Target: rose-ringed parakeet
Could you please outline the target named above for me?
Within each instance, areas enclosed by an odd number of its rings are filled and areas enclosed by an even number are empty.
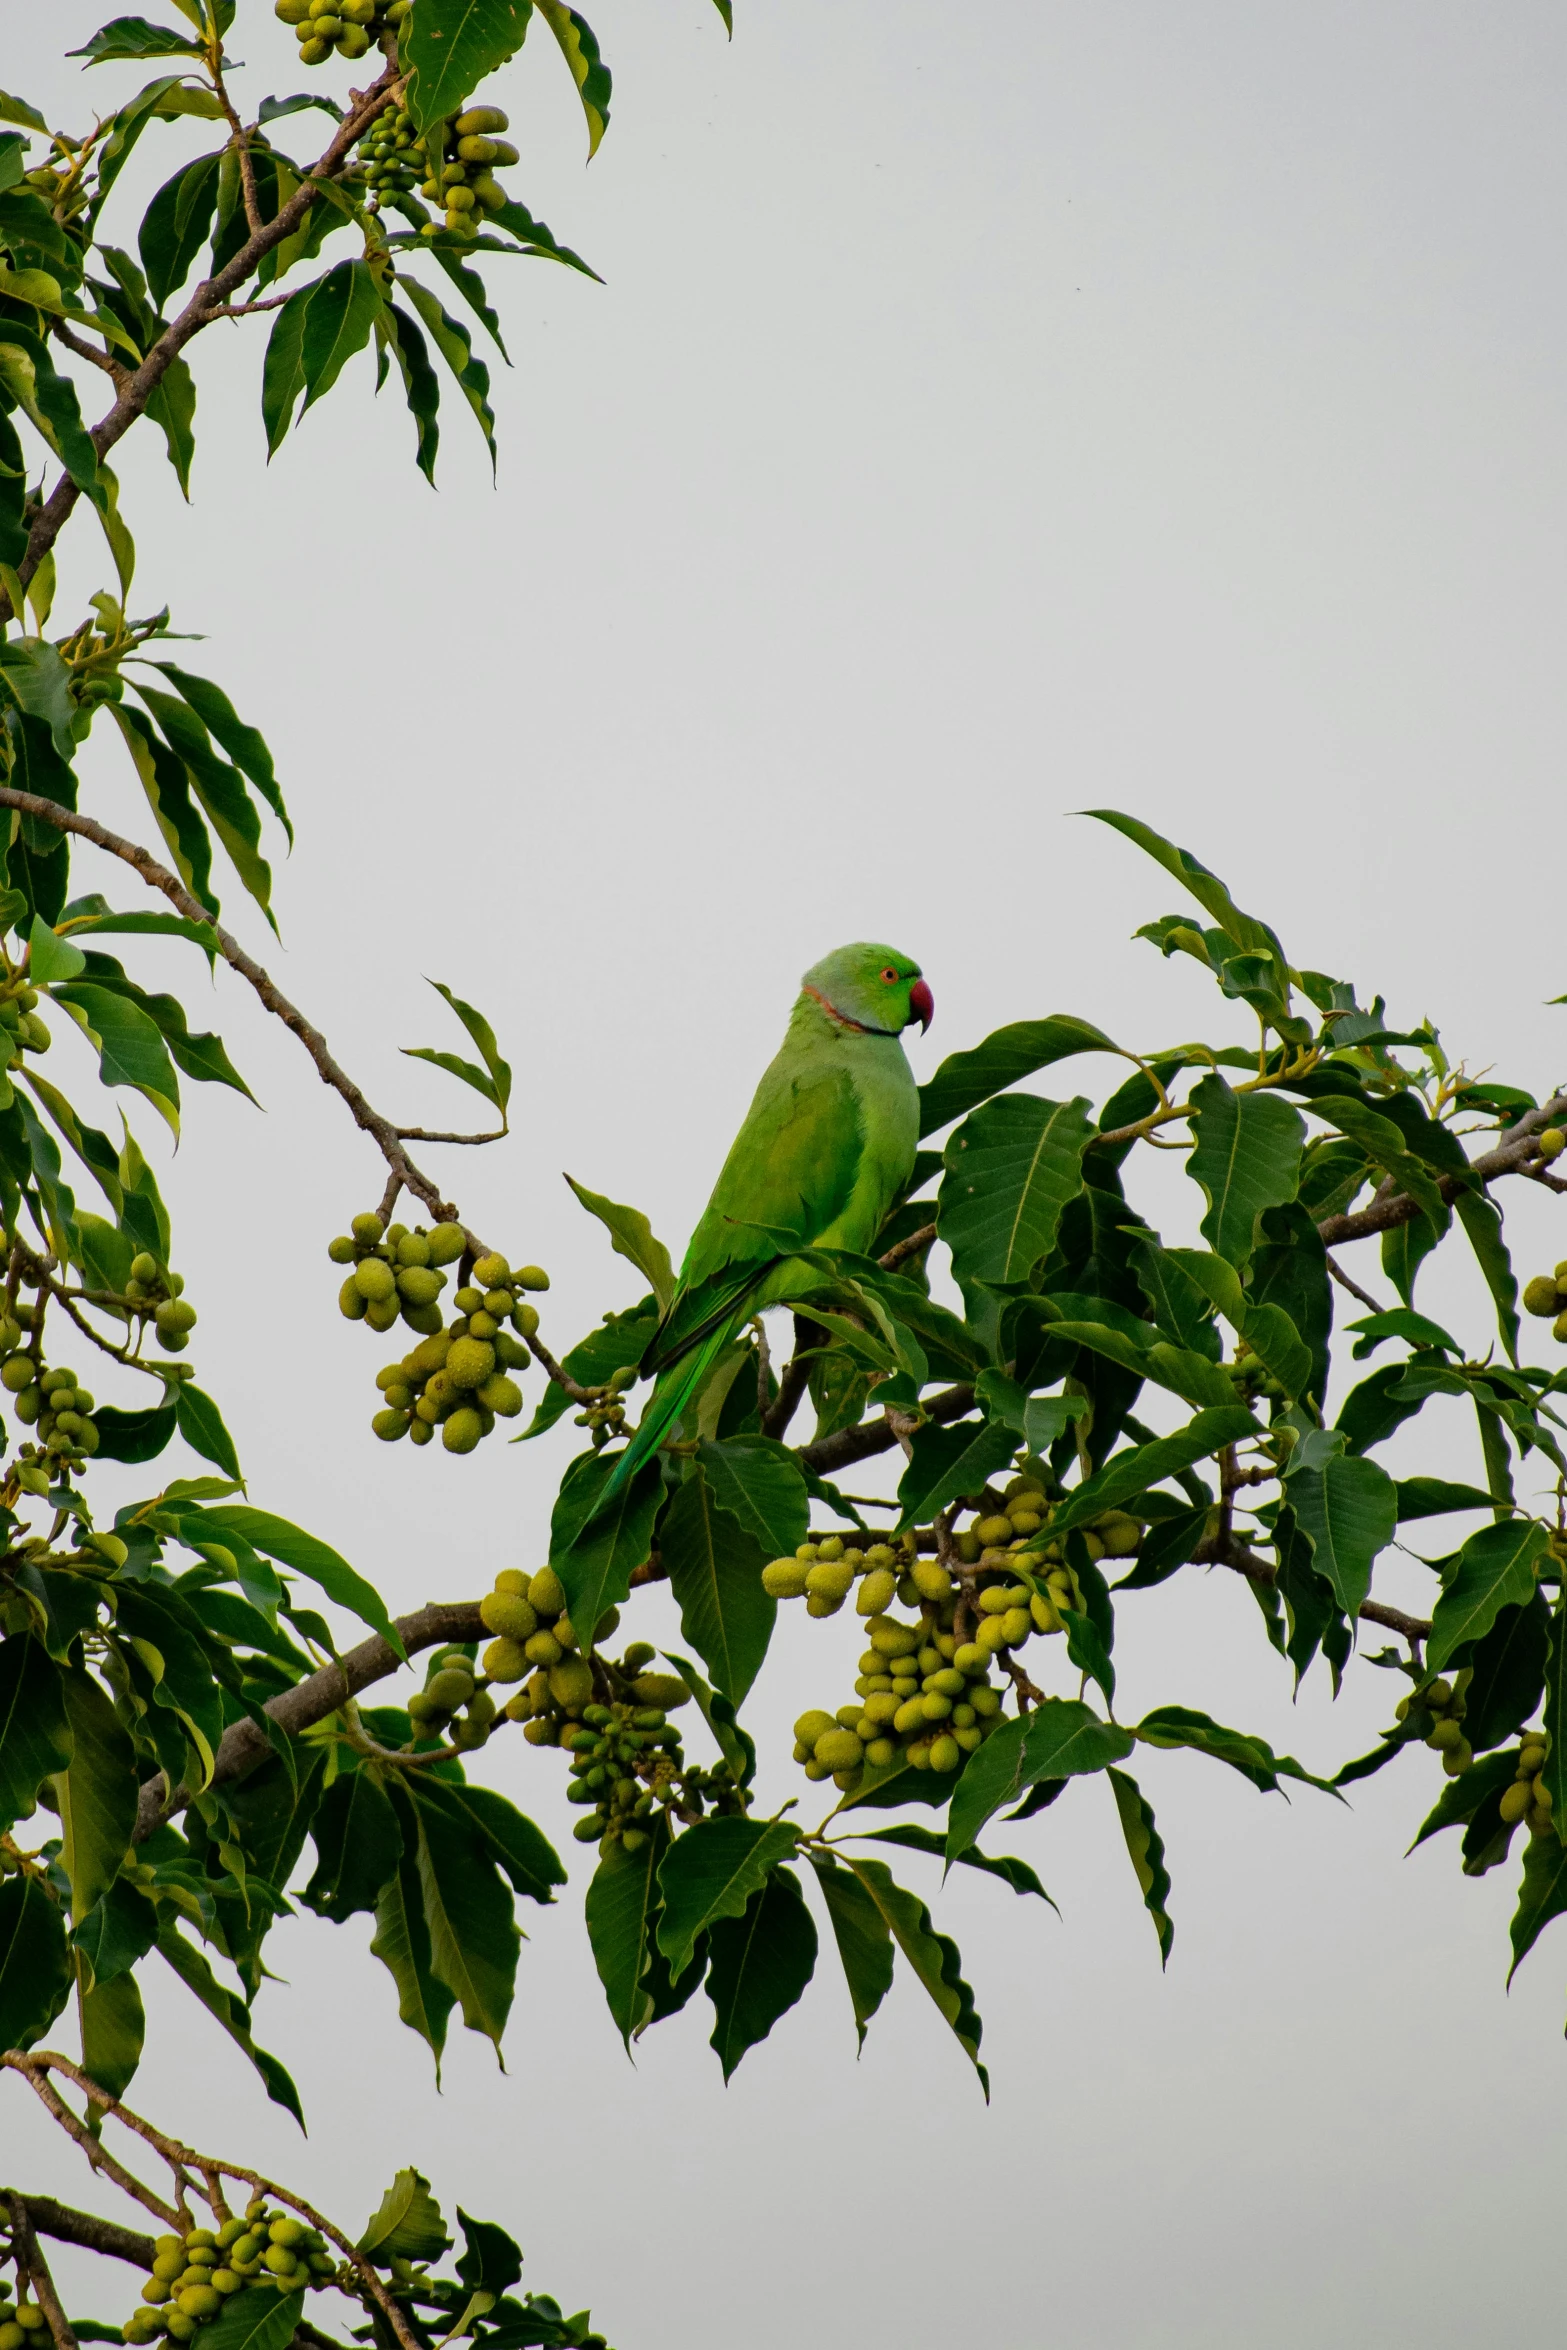
[[[919,1125],[917,1088],[899,1037],[914,1019],[928,1028],[934,1002],[917,963],[883,944],[861,942],[838,948],[805,973],[783,1044],[762,1079],[685,1255],[677,1289],[642,1362],[657,1383],[632,1442],[616,1463],[603,1497],[607,1501],[663,1443],[740,1327],[761,1310],[817,1287],[820,1276],[780,1251],[780,1233],[806,1245],[865,1252],[914,1167]]]

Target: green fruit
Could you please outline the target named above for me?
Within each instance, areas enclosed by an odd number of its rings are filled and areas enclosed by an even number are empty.
[[[159,2253],[153,2261],[151,2275],[154,2280],[172,2284],[184,2271],[186,2264],[183,2246],[178,2251]]]
[[[868,1636],[872,1650],[885,1657],[894,1659],[913,1654],[919,1645],[919,1636],[914,1628],[887,1617],[871,1620],[868,1626]]]
[[[410,1423],[409,1432],[410,1441],[416,1446],[422,1446],[432,1441],[434,1433],[433,1424],[416,1415]]]
[[[368,1257],[358,1265],[352,1278],[362,1297],[368,1302],[381,1302],[395,1295],[397,1288],[396,1277],[390,1265],[381,1257]]]
[[[150,1286],[158,1280],[160,1267],[149,1252],[139,1252],[131,1262],[129,1278],[145,1286]]]
[[[1014,1647],[1023,1643],[1029,1636],[1033,1628],[1032,1616],[1029,1608],[1020,1606],[1009,1609],[1001,1619],[1002,1628],[1008,1645]]]
[[[1541,1742],[1525,1742],[1521,1748],[1518,1764],[1519,1776],[1532,1779],[1542,1770],[1546,1759],[1547,1749]]]
[[[1567,1133],[1558,1127],[1550,1126],[1543,1130],[1539,1137],[1539,1158],[1548,1164],[1559,1156],[1567,1146]]]
[[[263,2266],[275,2276],[291,2275],[295,2264],[292,2251],[282,2244],[270,2244],[263,2257]]]
[[[185,2288],[178,2294],[178,2306],[187,2316],[199,2320],[214,2316],[221,2306],[221,2297],[208,2285],[202,2284]]]
[[[889,1568],[880,1567],[865,1575],[856,1594],[855,1603],[857,1613],[867,1617],[884,1613],[895,1597],[897,1577]]]
[[[1552,1326],[1552,1336],[1560,1343],[1567,1343],[1567,1310],[1557,1316]]]
[[[458,1389],[474,1389],[487,1381],[494,1369],[494,1350],[487,1342],[466,1337],[454,1340],[444,1366],[449,1384]]]
[[[497,1253],[490,1253],[478,1259],[473,1266],[472,1277],[474,1283],[483,1291],[492,1290],[511,1279],[510,1267],[505,1257]]]
[[[32,1383],[35,1369],[31,1356],[11,1356],[0,1368],[0,1382],[9,1393],[18,1394]]]
[[[497,1638],[488,1645],[483,1654],[483,1667],[487,1676],[494,1681],[504,1683],[520,1682],[526,1677],[529,1662],[522,1643],[509,1638]]]
[[[1515,1825],[1522,1820],[1530,1807],[1533,1794],[1529,1785],[1526,1781],[1518,1781],[1503,1790],[1499,1803],[1499,1815],[1504,1824]]]
[[[394,1296],[388,1299],[376,1301],[367,1306],[365,1317],[366,1325],[373,1331],[383,1334],[395,1326],[401,1310],[398,1299]],[[163,1338],[162,1343],[167,1345],[171,1342]],[[182,1336],[179,1343],[182,1347],[185,1342]]]
[[[505,131],[509,126],[509,116],[498,107],[485,105],[472,108],[458,115],[451,127],[457,138],[492,134]]]
[[[466,1704],[473,1695],[475,1684],[473,1673],[467,1666],[447,1665],[433,1674],[423,1694],[430,1705],[448,1713],[454,1712]]]
[[[550,1276],[541,1267],[529,1265],[517,1269],[512,1276],[513,1285],[520,1289],[539,1292],[547,1291],[550,1286]]]
[[[553,1568],[546,1566],[537,1571],[530,1579],[527,1594],[530,1603],[541,1617],[556,1617],[563,1613],[567,1604],[565,1590]]]
[[[549,1693],[555,1704],[564,1709],[581,1706],[591,1698],[593,1682],[592,1670],[586,1659],[580,1656],[565,1656],[549,1670]]]
[[[480,1617],[486,1628],[493,1633],[519,1643],[530,1637],[537,1628],[538,1622],[537,1614],[529,1601],[513,1591],[496,1588],[482,1597],[479,1607]]]
[[[497,1371],[484,1381],[476,1391],[479,1402],[490,1412],[500,1417],[510,1418],[520,1415],[523,1402],[522,1393],[516,1382]]]
[[[863,1760],[863,1749],[860,1738],[851,1730],[835,1725],[820,1734],[814,1743],[814,1758],[830,1771],[853,1768]]]
[[[373,1433],[381,1440],[387,1442],[397,1441],[408,1432],[411,1422],[411,1417],[408,1410],[389,1408],[374,1414],[370,1424]]]
[[[366,1247],[374,1247],[382,1240],[385,1230],[384,1222],[378,1212],[368,1211],[355,1216],[352,1220],[350,1228],[354,1239]],[[312,0],[313,13],[318,17],[329,12],[316,0]]]
[[[937,1604],[943,1603],[950,1598],[953,1588],[951,1575],[937,1560],[917,1557],[908,1568],[908,1574],[920,1599]]]
[[[540,1326],[540,1319],[537,1309],[526,1302],[520,1302],[514,1307],[511,1317],[513,1326],[524,1340],[535,1336]]]
[[[504,209],[509,200],[507,192],[489,171],[483,171],[470,183],[477,201],[487,212],[498,213]]]
[[[761,1579],[764,1589],[775,1599],[795,1598],[804,1595],[807,1571],[803,1563],[793,1558],[774,1560],[763,1570]]]
[[[553,1666],[564,1653],[562,1645],[550,1631],[541,1629],[533,1635],[523,1644],[525,1653],[531,1663],[538,1667],[547,1668]]]
[[[308,18],[310,11],[310,0],[274,0],[274,14],[280,20],[290,25],[297,25]]]
[[[435,1304],[445,1285],[445,1278],[439,1271],[424,1265],[414,1264],[400,1267],[393,1279],[396,1291],[410,1305],[421,1308]],[[372,1297],[390,1294],[384,1290],[372,1290],[365,1293]],[[380,1266],[380,1260],[369,1260],[380,1270],[390,1270]],[[360,1268],[361,1275],[369,1267]]]
[[[466,1236],[462,1227],[457,1222],[443,1222],[431,1227],[427,1236],[429,1251],[428,1263],[441,1268],[455,1262],[463,1255],[466,1245]]]
[[[637,1675],[631,1685],[633,1694],[640,1705],[673,1711],[689,1702],[690,1693],[683,1681],[672,1675],[654,1672],[644,1672]]]
[[[477,1447],[484,1432],[482,1419],[477,1411],[466,1406],[453,1411],[442,1426],[442,1438],[445,1449],[456,1454],[467,1454]]]
[[[933,1740],[929,1750],[930,1766],[935,1772],[946,1773],[956,1770],[962,1758],[962,1750],[955,1736],[949,1733],[940,1735]]]

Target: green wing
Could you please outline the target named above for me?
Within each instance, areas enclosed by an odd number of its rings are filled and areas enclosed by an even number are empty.
[[[778,1232],[809,1244],[836,1222],[852,1200],[862,1168],[863,1132],[858,1091],[844,1066],[784,1050],[762,1081],[688,1249],[675,1298],[644,1359],[647,1369],[660,1369],[679,1358],[720,1321],[732,1315],[779,1257]]]

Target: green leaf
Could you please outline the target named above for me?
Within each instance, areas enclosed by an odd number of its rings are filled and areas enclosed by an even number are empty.
[[[1278,1303],[1256,1303],[1248,1296],[1233,1265],[1220,1255],[1194,1250],[1178,1249],[1161,1253],[1171,1268],[1184,1274],[1238,1332],[1270,1375],[1278,1380],[1292,1400],[1304,1396],[1314,1385],[1314,1356],[1288,1312]]]
[[[861,1878],[818,1849],[809,1853],[826,1906],[851,1999],[859,2047],[863,2048],[867,2026],[891,1986],[895,1966],[894,1947],[887,1919]]]
[[[455,1012],[481,1052],[485,1066],[483,1071],[458,1057],[426,1048],[400,1048],[406,1056],[431,1063],[466,1082],[493,1104],[505,1121],[513,1077],[509,1065],[500,1058],[494,1035],[483,1015],[454,995],[442,982],[430,982]]]
[[[784,1446],[761,1436],[737,1436],[718,1441],[702,1441],[697,1457],[718,1506],[736,1520],[772,1559],[792,1553],[808,1536],[809,1503],[805,1482],[798,1463]]]
[[[535,0],[535,6],[553,33],[576,83],[588,130],[588,159],[596,153],[608,124],[612,82],[609,70],[603,63],[596,38],[584,18],[561,0]]]
[[[1139,821],[1114,810],[1099,808],[1083,812],[1113,828],[1145,851],[1189,891],[1233,944],[1244,953],[1265,956],[1274,964],[1281,994],[1288,988],[1288,968],[1282,947],[1270,927],[1237,909],[1225,885],[1193,856]]]
[[[207,240],[217,199],[219,156],[209,153],[182,167],[157,191],[146,211],[138,235],[138,247],[152,305],[159,309],[185,282],[198,252]]]
[[[259,731],[240,720],[226,694],[219,687],[168,661],[151,664],[171,680],[210,734],[228,754],[238,769],[252,782],[273,811],[292,846],[293,830],[276,777],[271,753]]]
[[[1187,1747],[1229,1764],[1262,1792],[1279,1792],[1279,1777],[1286,1777],[1330,1791],[1329,1783],[1308,1773],[1293,1757],[1276,1755],[1264,1739],[1225,1728],[1203,1713],[1175,1705],[1154,1709],[1136,1726],[1139,1739],[1162,1748]]]
[[[1508,1984],[1545,1926],[1567,1909],[1567,1850],[1556,1833],[1530,1838],[1525,1853],[1518,1906],[1510,1925],[1513,1959],[1507,1978]]]
[[[1041,1883],[1035,1871],[1022,1860],[1008,1856],[990,1856],[971,1846],[956,1856],[960,1864],[1001,1879],[1018,1895],[1032,1894],[1044,1899],[1053,1909],[1058,1907]],[[946,1839],[938,1832],[911,1822],[902,1822],[876,1831],[854,1831],[860,1840],[885,1841],[939,1859],[945,1859]]]
[[[1063,1209],[1082,1187],[1082,1150],[1093,1130],[1084,1096],[1063,1104],[1011,1092],[986,1103],[966,1120],[946,1146],[937,1218],[939,1236],[952,1250],[954,1272],[960,1283],[1020,1284],[1053,1245]]]
[[[79,1954],[86,1960],[96,1984],[110,1983],[139,1962],[153,1946],[158,1932],[158,1916],[153,1904],[123,1878],[113,1885],[86,1919],[75,1929],[73,1938]]]
[[[1502,1608],[1488,1633],[1475,1643],[1470,1653],[1471,1678],[1465,1691],[1464,1733],[1477,1756],[1498,1745],[1532,1719],[1543,1697],[1550,1646],[1550,1614],[1543,1595],[1537,1591],[1524,1606]]]
[[[1188,1172],[1206,1193],[1210,1206],[1199,1228],[1217,1254],[1234,1265],[1244,1266],[1260,1239],[1260,1219],[1266,1210],[1293,1200],[1298,1190],[1304,1122],[1294,1107],[1273,1093],[1235,1093],[1218,1074],[1203,1079],[1192,1091],[1195,1143],[1187,1162]]]
[[[348,1610],[385,1639],[399,1657],[404,1655],[401,1640],[379,1594],[330,1546],[279,1517],[244,1504],[226,1504],[207,1513],[210,1521],[235,1528],[261,1553],[308,1577],[336,1604]]]
[[[295,2085],[281,2062],[255,2044],[250,2031],[249,2012],[244,2002],[218,1982],[204,1957],[169,1922],[160,1932],[156,1947],[167,1963],[248,2057],[260,2076],[270,2099],[286,2108],[304,2128],[303,2114]]]
[[[864,1889],[905,1958],[973,2064],[988,2102],[990,2081],[978,2054],[982,2029],[970,1989],[961,1974],[961,1959],[955,1942],[934,1929],[926,1905],[894,1882],[886,1865],[873,1859],[848,1858],[846,1865]]]
[[[604,1505],[602,1496],[615,1461],[596,1452],[579,1455],[566,1470],[552,1514],[549,1562],[564,1582],[573,1623],[580,1626],[585,1643],[602,1615],[628,1597],[631,1573],[649,1557],[654,1525],[664,1494],[662,1475],[657,1460],[650,1461]]]
[[[306,322],[311,299],[321,280],[317,280],[293,293],[276,314],[264,356],[262,382],[262,412],[270,461],[286,436],[305,385],[303,352]]]
[[[652,2019],[653,2001],[646,1982],[657,1920],[659,1867],[669,1843],[661,1818],[643,1846],[631,1853],[618,1841],[603,1855],[585,1896],[585,1920],[596,1967],[615,2023],[629,2054],[630,2043]]]
[[[396,282],[403,288],[454,377],[479,426],[491,456],[493,474],[497,460],[493,410],[490,403],[490,380],[487,366],[473,354],[471,338],[463,324],[451,316],[429,290],[416,279],[398,272]]]
[[[1141,1326],[1145,1334],[1140,1339],[1100,1322],[1068,1318],[1048,1325],[1049,1339],[1086,1347],[1143,1379],[1153,1380],[1195,1409],[1232,1407],[1235,1393],[1233,1385],[1219,1366],[1203,1355],[1155,1338],[1147,1325]],[[1031,1449],[1041,1449],[1030,1437]],[[1086,1400],[1066,1397],[1065,1402]],[[1051,1303],[1071,1302],[1052,1298]]]
[[[416,463],[432,485],[439,442],[439,382],[431,365],[419,326],[399,304],[388,304],[377,322],[376,331],[383,364],[388,351],[395,360],[403,382],[407,404],[416,424]]]
[[[675,1276],[667,1248],[653,1233],[648,1219],[639,1210],[618,1204],[587,1189],[567,1174],[565,1179],[581,1204],[605,1226],[610,1236],[613,1250],[635,1266],[646,1279],[662,1314],[667,1311],[675,1290]]]
[[[1523,1607],[1535,1594],[1537,1565],[1551,1555],[1546,1528],[1535,1520],[1516,1519],[1483,1527],[1467,1540],[1458,1554],[1456,1566],[1434,1609],[1426,1662],[1431,1673],[1440,1673],[1461,1649],[1483,1638],[1505,1606]]]
[[[348,359],[367,345],[383,307],[382,290],[366,261],[346,260],[335,265],[312,289],[304,317],[300,348],[300,364],[305,394],[302,413],[332,388]]]
[[[540,1830],[505,1797],[489,1788],[449,1782],[426,1772],[420,1783],[420,1800],[426,1812],[442,1816],[460,1839],[465,1839],[503,1872],[515,1891],[545,1906],[554,1902],[553,1887],[568,1881],[562,1862]]]
[[[1014,1023],[990,1034],[978,1047],[947,1057],[939,1066],[933,1078],[920,1090],[920,1136],[933,1134],[984,1101],[1059,1060],[1083,1052],[1117,1053],[1113,1042],[1096,1027],[1071,1015],[1059,1015],[1040,1020]]]
[[[109,1982],[87,1985],[78,1980],[78,2009],[84,2071],[113,2097],[122,2097],[138,2069],[145,2038],[145,2016],[139,1988],[133,1973],[127,1971]]]
[[[1313,1543],[1313,1567],[1327,1580],[1344,1615],[1353,1622],[1369,1593],[1374,1560],[1393,1538],[1397,1523],[1397,1493],[1392,1481],[1378,1464],[1362,1456],[1336,1454],[1319,1467],[1300,1467],[1289,1475],[1287,1491],[1297,1522]]]
[[[359,2239],[359,2250],[382,2253],[384,2261],[394,2257],[422,2263],[436,2260],[449,2247],[451,2240],[438,2204],[429,2191],[429,2181],[414,2168],[400,2169]]]
[[[140,1464],[157,1457],[166,1447],[176,1430],[177,1408],[174,1404],[125,1411],[101,1405],[93,1414],[100,1438],[97,1458]]]
[[[0,92],[0,120],[42,132],[47,130],[47,120],[26,101],[10,93]]]
[[[1112,1768],[1107,1772],[1123,1834],[1147,1911],[1153,1923],[1160,1948],[1162,1966],[1167,1966],[1175,1928],[1166,1907],[1172,1884],[1164,1864],[1164,1847],[1157,1831],[1152,1809],[1132,1776]]]
[[[73,1972],[61,1910],[39,1877],[30,1875],[15,1875],[0,1883],[0,2049],[29,2049],[48,2029],[69,1998]]]
[[[974,1843],[989,1817],[1038,1781],[1095,1772],[1126,1759],[1135,1743],[1124,1729],[1107,1722],[1078,1700],[1047,1698],[1035,1705],[1028,1715],[1004,1721],[971,1758],[959,1777],[951,1802],[945,1855],[950,1866]]]
[[[187,702],[140,683],[135,688],[157,720],[164,737],[185,766],[195,795],[246,889],[271,922],[271,869],[260,853],[260,819],[239,772],[217,756],[202,721]]]
[[[403,1827],[403,1853],[397,1869],[382,1887],[376,1903],[376,1933],[369,1946],[394,1978],[401,2021],[425,2040],[437,2062],[437,2078],[450,2012],[456,2003],[452,1991],[433,1972],[431,1946],[416,1858],[417,1832],[407,1798],[399,1791],[390,1799]]]
[[[1409,1848],[1411,1852],[1434,1835],[1454,1826],[1467,1825],[1490,1799],[1498,1796],[1516,1778],[1516,1752],[1486,1755],[1456,1777],[1447,1781],[1437,1802],[1420,1827]]]
[[[166,27],[156,25],[141,17],[128,16],[115,19],[95,33],[79,48],[66,53],[70,56],[82,56],[91,65],[107,61],[178,55],[199,58],[202,54],[201,44]]]
[[[1490,1510],[1493,1506],[1492,1496],[1479,1488],[1426,1476],[1418,1476],[1396,1482],[1399,1524],[1448,1513],[1480,1509]]]
[[[57,755],[69,765],[74,757],[75,745],[71,729],[73,706],[69,688],[69,673],[56,647],[43,639],[17,643],[0,642],[0,693],[8,693],[21,711],[48,726]]]
[[[1050,1522],[1053,1536],[1085,1524],[1109,1508],[1120,1507],[1152,1487],[1225,1448],[1259,1432],[1251,1413],[1239,1404],[1230,1404],[1203,1410],[1181,1431],[1119,1453],[1083,1485],[1073,1488]]]
[[[529,0],[420,0],[400,47],[400,63],[412,73],[407,104],[419,131],[426,132],[464,104],[481,82],[521,48],[531,13]]]
[[[766,1655],[776,1616],[776,1603],[762,1585],[761,1576],[769,1556],[727,1510],[721,1508],[700,1466],[688,1475],[665,1512],[659,1530],[659,1547],[681,1615],[682,1633],[702,1659],[718,1685],[737,1706],[747,1694]]]
[[[79,1924],[115,1882],[130,1848],[137,1817],[138,1779],[134,1746],[105,1689],[91,1674],[75,1666],[62,1673],[60,1684],[71,1743],[70,1766],[53,1781],[63,1833],[61,1862],[71,1886],[72,1918]]]
[[[108,705],[125,742],[157,825],[182,879],[198,901],[215,914],[220,910],[210,882],[210,845],[206,829],[192,802],[187,770],[156,734],[141,712],[122,704]]]
[[[434,1975],[457,1995],[466,2027],[489,2037],[497,2050],[513,1997],[520,1933],[514,1919],[512,1897],[495,1870],[483,1838],[461,1832],[462,1823],[428,1794],[421,1775],[412,1774],[409,1789],[418,1828],[417,1863]]]
[[[747,1785],[755,1776],[756,1750],[750,1735],[739,1726],[735,1707],[729,1698],[712,1690],[691,1662],[676,1652],[664,1650],[665,1658],[690,1692],[738,1784]]]
[[[360,1911],[375,1912],[382,1889],[397,1873],[403,1854],[402,1834],[396,1815],[373,1767],[362,1767],[338,1778],[324,1794],[311,1822],[309,1831],[317,1851],[316,1869],[300,1897],[317,1914],[339,1925]]]
[[[0,1642],[0,1823],[7,1827],[34,1814],[39,1786],[66,1768],[71,1760],[71,1730],[65,1706],[61,1674],[39,1641],[25,1632]]]
[[[816,1930],[792,1870],[775,1866],[738,1916],[714,1924],[706,1988],[716,2016],[710,2043],[720,2057],[726,2084],[746,2052],[765,2038],[775,2023],[800,1998],[814,1971],[818,1947]],[[676,1851],[695,1830],[676,1841]]]
[[[1492,1201],[1482,1193],[1466,1189],[1459,1191],[1454,1204],[1495,1304],[1499,1330],[1511,1362],[1517,1363],[1519,1323],[1517,1310],[1518,1288],[1503,1235],[1501,1213]]]
[[[72,981],[51,988],[52,999],[66,1006],[98,1053],[100,1079],[107,1086],[125,1085],[141,1092],[161,1114],[177,1136],[179,1129],[179,1083],[159,1028],[139,1006],[126,997],[91,982]]]
[[[236,1452],[217,1405],[198,1388],[186,1382],[178,1388],[176,1405],[178,1431],[195,1452],[212,1462],[237,1482],[243,1482]]]
[[[740,1918],[776,1862],[795,1852],[799,1831],[787,1821],[767,1823],[737,1816],[702,1819],[674,1838],[660,1866],[658,1881],[663,1907],[656,1938],[676,1980],[686,1970],[700,1936],[719,1919]]]
[[[303,2290],[283,2294],[261,2285],[249,2285],[226,2300],[218,2314],[203,2327],[203,2350],[286,2350],[298,2330],[305,2300]]]
[[[512,200],[490,217],[490,227],[504,230],[517,239],[523,251],[532,256],[552,259],[585,275],[597,283],[604,282],[579,254],[557,241],[546,224],[536,218],[521,204]],[[513,248],[498,247],[492,242],[486,241],[486,250],[509,250]]]
[[[28,974],[30,983],[40,987],[77,977],[86,967],[86,956],[67,938],[58,936],[53,929],[34,914],[29,941]]]
[[[1003,1423],[967,1421],[948,1428],[931,1421],[916,1430],[911,1440],[911,1456],[899,1485],[900,1532],[928,1520],[932,1514],[960,1497],[979,1494],[991,1477],[1009,1464],[1017,1448],[1016,1435]]]

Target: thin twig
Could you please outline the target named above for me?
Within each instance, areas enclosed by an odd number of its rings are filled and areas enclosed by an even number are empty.
[[[777,1395],[762,1416],[762,1433],[776,1442],[783,1438],[808,1388],[812,1360],[824,1341],[826,1334],[820,1325],[797,1313],[793,1318],[794,1334],[794,1351],[781,1376]]]
[[[39,2306],[43,2311],[56,2350],[77,2350],[77,2339],[58,2297],[51,2274],[38,2242],[26,2199],[14,2189],[2,2191],[10,2213],[12,2246],[20,2285],[23,2278],[31,2285]]]
[[[881,1419],[869,1421],[797,1449],[797,1457],[804,1466],[822,1474],[886,1450],[898,1441],[897,1434],[884,1415]],[[921,1404],[923,1419],[943,1424],[962,1418],[976,1404],[975,1388],[969,1383],[952,1386]]]
[[[282,307],[292,296],[292,290],[275,296],[257,299],[240,305],[225,305],[209,308],[206,315],[208,321],[248,316]]]
[[[894,1271],[909,1259],[923,1252],[937,1237],[937,1225],[933,1222],[919,1228],[892,1246],[877,1261],[883,1270]]]
[[[1326,1264],[1330,1277],[1374,1314],[1384,1310],[1372,1296],[1358,1285],[1338,1264],[1331,1253],[1326,1253]]]
[[[42,2056],[13,2050],[0,2053],[0,2068],[13,2070],[21,2075],[55,2121],[78,2146],[93,2169],[103,2174],[168,2228],[183,2228],[181,2213],[122,2165],[92,2134],[55,2091]],[[64,2058],[48,2060],[68,2070]]]
[[[75,355],[89,362],[110,375],[117,385],[126,380],[130,371],[109,352],[101,351],[73,333],[63,320],[51,317],[50,325],[54,338]]]
[[[427,1130],[416,1127],[399,1127],[394,1130],[400,1140],[457,1145],[483,1145],[505,1139],[510,1129],[505,1128],[479,1133],[462,1133]]]
[[[1225,1565],[1253,1582],[1272,1586],[1276,1583],[1278,1570],[1233,1535],[1226,1539],[1202,1543],[1193,1554],[1196,1560]],[[1396,1632],[1413,1647],[1430,1636],[1431,1623],[1369,1599],[1357,1610],[1360,1618]]]

